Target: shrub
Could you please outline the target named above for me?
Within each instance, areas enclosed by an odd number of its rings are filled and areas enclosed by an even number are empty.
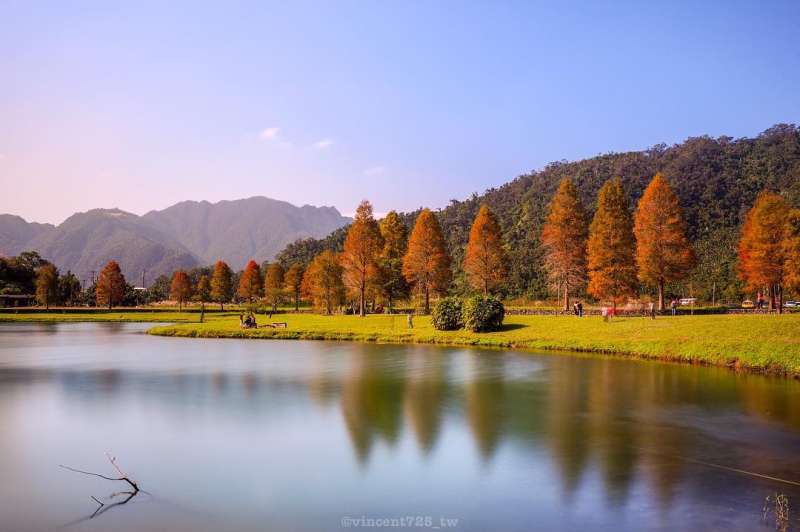
[[[505,310],[503,305],[498,299],[488,296],[475,296],[464,300],[462,307],[463,324],[465,328],[474,332],[483,332],[497,330],[501,327],[504,318]]]
[[[455,330],[463,328],[462,311],[462,303],[460,299],[453,297],[448,297],[440,300],[434,307],[432,313],[432,323],[435,329],[440,330]]]

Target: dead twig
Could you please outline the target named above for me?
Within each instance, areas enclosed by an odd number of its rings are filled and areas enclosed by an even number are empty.
[[[112,477],[97,473],[82,470],[60,464],[59,467],[77,473],[92,476],[111,481],[122,481],[130,485],[133,490],[113,493],[107,499],[112,500],[121,495],[125,495],[125,498],[112,504],[106,504],[92,494],[91,499],[99,505],[92,514],[86,517],[69,524],[71,525],[86,520],[92,519],[104,513],[112,508],[126,504],[137,495],[140,491],[145,492],[139,488],[138,484],[127,475],[118,465],[114,456],[107,452],[106,456],[113,467],[120,476],[118,477]]]

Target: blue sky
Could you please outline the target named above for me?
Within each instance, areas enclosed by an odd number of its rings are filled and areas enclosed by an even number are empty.
[[[0,212],[19,214],[29,220],[59,222],[73,212],[96,207],[119,207],[139,214],[187,199],[219,201],[261,194],[299,204],[333,205],[349,214],[363,197],[372,200],[378,212],[442,206],[558,160],[583,158],[610,151],[642,149],[661,142],[674,143],[699,134],[752,136],[778,122],[800,122],[800,2],[410,2],[388,2],[124,3],[0,2]]]

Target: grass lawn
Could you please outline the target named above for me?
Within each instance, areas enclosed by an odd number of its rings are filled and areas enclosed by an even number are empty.
[[[0,321],[144,321],[173,322],[172,326],[155,326],[149,333],[165,336],[344,340],[395,343],[424,343],[530,349],[573,350],[727,366],[800,377],[800,314],[782,315],[713,315],[661,317],[655,320],[639,317],[617,317],[606,323],[599,317],[576,318],[572,316],[508,316],[501,331],[489,333],[473,333],[464,331],[444,332],[433,330],[428,317],[415,316],[413,330],[407,329],[405,316],[374,315],[363,318],[352,316],[324,316],[309,314],[275,314],[271,321],[287,322],[287,329],[240,329],[237,312],[207,313],[201,325],[198,313],[158,312],[127,313],[121,310],[108,313],[78,313],[0,314]],[[267,317],[258,315],[259,324],[266,323]]]

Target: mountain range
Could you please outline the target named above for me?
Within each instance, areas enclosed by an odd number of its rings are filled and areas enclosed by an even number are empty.
[[[184,201],[162,210],[154,210],[140,216],[117,209],[96,209],[72,215],[59,225],[31,223],[16,215],[0,215],[0,255],[12,256],[27,250],[35,250],[63,271],[70,270],[83,279],[90,279],[111,258],[119,263],[125,276],[134,284],[140,284],[143,271],[146,285],[162,274],[169,274],[176,269],[212,264],[219,259],[224,260],[234,269],[241,269],[250,258],[260,262],[272,259],[285,245],[298,239],[323,236],[349,223],[350,219],[341,215],[335,207],[295,206],[286,202],[259,196],[245,199],[212,203],[205,201]]]

